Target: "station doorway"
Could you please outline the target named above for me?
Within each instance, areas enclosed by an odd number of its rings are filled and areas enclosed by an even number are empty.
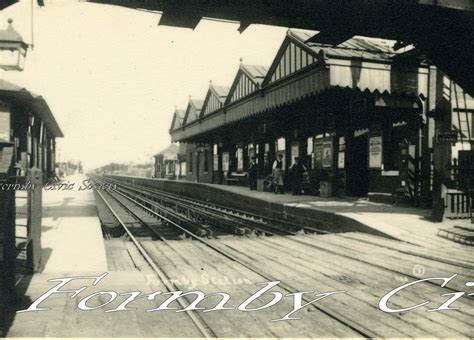
[[[356,134],[348,140],[345,153],[346,163],[345,161],[346,177],[346,195],[350,196],[361,197],[367,196],[369,188],[368,156],[368,131],[361,134]]]
[[[196,154],[196,182],[200,183],[200,171],[201,161],[200,152],[199,150]]]

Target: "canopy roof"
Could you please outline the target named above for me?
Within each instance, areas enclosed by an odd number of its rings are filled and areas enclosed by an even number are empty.
[[[87,0],[90,2],[121,6],[137,9],[144,9],[163,12],[160,17],[160,24],[184,27],[195,28],[203,16],[241,22],[240,31],[252,24],[262,24],[318,30],[323,32],[318,38],[319,42],[337,45],[355,35],[369,36],[397,40],[400,46],[413,44],[437,66],[469,93],[474,96],[474,72],[472,72],[472,55],[474,55],[474,0],[451,0],[447,1],[427,0],[355,0],[351,1],[337,0],[301,0],[283,1],[279,0],[259,1],[237,0],[233,1],[211,0],[189,0],[185,1],[167,0]],[[14,0],[1,0],[0,10],[18,1]],[[36,0],[39,5],[43,5],[43,0]]]
[[[289,29],[270,67],[254,66],[240,64],[237,74],[234,79],[225,103],[194,120],[185,119],[182,128],[171,132],[172,141],[186,141],[220,127],[235,123],[252,116],[266,114],[310,97],[315,97],[333,90],[339,93],[345,93],[344,98],[349,95],[366,96],[373,101],[375,106],[396,108],[402,111],[406,109],[418,111],[420,107],[418,96],[422,94],[426,96],[428,70],[428,66],[416,57],[394,62],[393,58],[404,54],[393,50],[394,41],[356,37],[334,46],[313,41],[319,34],[314,31],[304,31]],[[187,115],[192,112],[193,106],[189,103]]]
[[[55,137],[64,137],[64,136],[56,120],[45,99],[40,96],[28,91],[24,88],[18,86],[0,78],[0,98],[6,98],[18,101],[28,107],[28,108],[33,114],[37,114],[42,120],[51,134]]]
[[[336,0],[248,1],[194,0],[183,1],[167,0],[88,0],[91,2],[158,11],[162,12],[159,21],[161,25],[168,25],[195,28],[203,16],[240,22],[240,31],[252,24],[265,24],[322,31],[317,42],[337,45],[356,35],[384,38],[398,41],[400,46],[413,44],[451,78],[458,83],[470,94],[474,94],[474,72],[467,70],[472,70],[472,55],[474,55],[474,0],[453,0],[447,1],[425,0],[356,0],[352,1]]]

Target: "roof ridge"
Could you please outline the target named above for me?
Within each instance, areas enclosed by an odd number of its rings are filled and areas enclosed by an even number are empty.
[[[254,66],[267,67],[267,66],[259,64],[251,64],[245,63],[244,65],[244,63],[240,65],[245,66]]]

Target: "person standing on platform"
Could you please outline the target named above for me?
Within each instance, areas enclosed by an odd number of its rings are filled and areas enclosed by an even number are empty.
[[[257,170],[256,157],[252,157],[249,165],[248,172],[249,182],[250,190],[257,190]]]
[[[301,193],[304,174],[305,171],[307,170],[305,166],[300,162],[300,158],[295,156],[294,161],[295,161],[290,168],[291,172],[292,182],[292,191],[293,195],[300,195]]]
[[[284,186],[283,177],[283,155],[279,154],[273,164],[272,171],[273,169],[273,175],[274,179],[273,180],[275,187],[275,194],[279,193],[283,194],[283,184]]]

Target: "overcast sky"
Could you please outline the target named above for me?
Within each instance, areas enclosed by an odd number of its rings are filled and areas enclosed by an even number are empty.
[[[185,109],[190,94],[193,98],[204,99],[210,80],[217,85],[230,85],[237,71],[240,57],[247,64],[269,65],[284,37],[287,28],[252,25],[241,35],[237,30],[238,24],[203,20],[195,30],[158,26],[159,14],[112,6],[65,0],[49,0],[44,8],[34,7],[34,50],[29,49],[24,72],[1,72],[0,76],[45,97],[66,137],[59,142],[61,160],[80,159],[88,169],[111,162],[143,162],[151,159],[152,155],[167,146],[170,142],[168,131],[175,106]],[[14,18],[14,26],[27,42],[31,42],[31,19],[30,0],[25,0],[0,12],[0,26],[5,28],[8,17]]]

